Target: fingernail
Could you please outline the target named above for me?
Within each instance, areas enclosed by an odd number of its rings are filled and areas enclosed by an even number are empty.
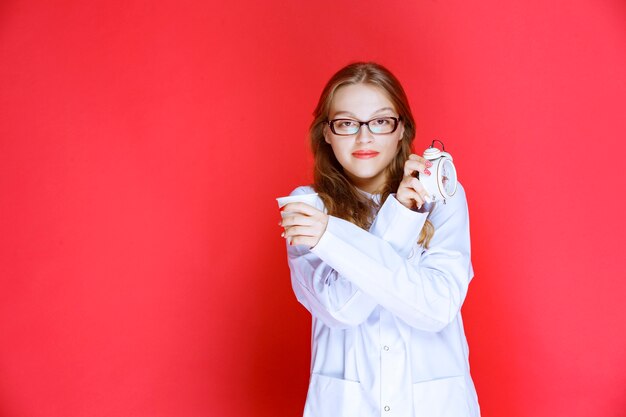
[[[285,233],[283,231],[281,234],[282,239],[283,238],[285,237]]]
[[[432,167],[432,162],[431,162],[427,160],[426,162],[426,166],[428,167]]]
[[[431,172],[427,169],[425,169],[424,172],[425,174],[430,175],[431,175]]]

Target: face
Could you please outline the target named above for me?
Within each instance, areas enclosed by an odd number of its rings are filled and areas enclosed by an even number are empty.
[[[340,136],[333,133],[327,125],[324,131],[325,141],[331,145],[334,155],[343,168],[346,175],[357,188],[370,193],[380,193],[387,179],[385,170],[394,158],[398,149],[404,130],[401,120],[397,129],[393,133],[385,134],[372,134],[366,125],[362,125],[358,133],[348,136]],[[367,84],[354,84],[341,87],[336,90],[330,107],[329,120],[341,118],[365,122],[375,118],[384,117],[399,117],[392,103],[381,88]]]

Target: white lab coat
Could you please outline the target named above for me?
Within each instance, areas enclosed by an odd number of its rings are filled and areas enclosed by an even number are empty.
[[[297,298],[312,315],[312,343],[311,376],[304,413],[304,417],[478,417],[480,412],[475,389],[469,372],[468,351],[460,310],[473,274],[470,258],[469,220],[464,189],[459,185],[457,194],[445,204],[439,203],[430,207],[431,213],[409,210],[390,195],[378,213],[368,232],[347,221],[331,216],[326,231],[313,249],[302,246],[288,246],[288,257],[293,288]],[[416,244],[427,216],[436,229],[428,250]],[[298,187],[291,195],[315,192],[311,187]]]

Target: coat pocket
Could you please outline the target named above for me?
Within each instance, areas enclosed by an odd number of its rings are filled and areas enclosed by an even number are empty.
[[[370,416],[364,408],[364,393],[359,382],[340,379],[326,376],[319,374],[312,374],[309,386],[304,413],[304,417],[353,417]]]
[[[413,397],[415,413],[415,417],[462,417],[471,416],[467,401],[467,391],[464,376],[456,376],[420,382],[413,384]]]

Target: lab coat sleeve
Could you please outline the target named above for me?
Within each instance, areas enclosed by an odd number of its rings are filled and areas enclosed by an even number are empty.
[[[365,321],[376,307],[377,303],[373,298],[362,291],[350,281],[346,279],[317,255],[310,251],[306,246],[298,245],[293,246],[287,245],[288,261],[291,273],[292,286],[297,299],[310,313],[330,327],[339,328],[346,328],[355,326]],[[299,187],[290,194],[293,195],[315,192],[309,187]],[[353,227],[362,230],[356,226]]]
[[[410,219],[413,215],[414,224],[420,223],[416,220],[424,215],[399,206],[383,207],[372,229],[372,233],[362,230],[350,222],[331,216],[326,230],[319,242],[311,251],[325,263],[366,295],[413,327],[421,330],[436,332],[441,330],[454,320],[464,300],[468,286],[473,274],[470,259],[469,218],[464,190],[459,183],[456,195],[445,204],[437,203],[429,218],[436,229],[428,250],[423,251],[417,262],[409,260],[421,228],[412,227]],[[388,216],[391,212],[383,212],[383,208],[397,210],[398,216]]]
[[[374,299],[366,294],[351,282],[340,275],[331,267],[304,246],[288,246],[288,260],[291,273],[292,286],[297,299],[313,316],[321,320],[329,327],[340,328],[346,328],[358,325],[366,320],[377,305]]]
[[[390,244],[390,245],[401,257],[408,257],[419,237],[422,228],[428,216],[428,212],[419,212],[408,209],[397,200],[394,195],[390,195],[382,206],[370,228],[370,233],[379,237]]]

